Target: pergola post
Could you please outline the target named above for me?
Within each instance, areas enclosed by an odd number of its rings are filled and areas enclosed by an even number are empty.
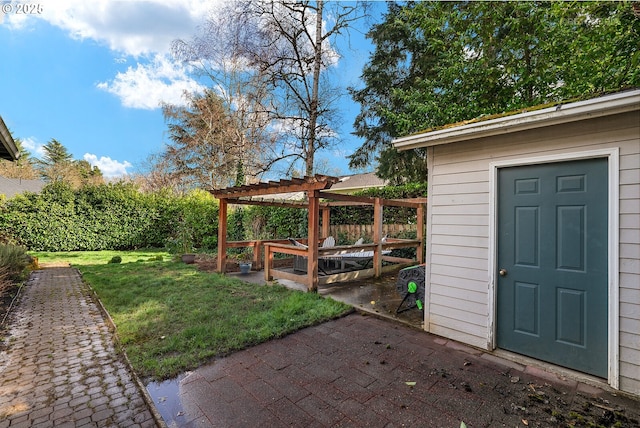
[[[219,201],[219,209],[218,232],[218,244],[217,267],[217,273],[224,273],[226,270],[226,257],[227,235],[227,210],[228,206],[226,198],[220,198]]]
[[[382,248],[383,218],[383,207],[381,198],[377,197],[374,200],[374,213],[373,236],[374,241],[377,245],[374,251],[374,257],[373,261],[374,269],[374,276],[377,278],[381,276],[382,272]]]
[[[374,205],[373,235],[374,245],[365,245],[374,250],[374,263],[373,274],[377,277],[382,276],[382,250],[384,246],[388,249],[403,248],[407,246],[397,239],[386,245],[382,242],[383,232],[383,206],[398,206],[418,209],[418,224],[417,239],[407,241],[413,246],[421,241],[416,257],[424,262],[425,255],[424,240],[425,210],[426,198],[415,198],[415,200],[391,200],[326,192],[339,178],[317,175],[312,177],[296,178],[272,182],[230,187],[225,189],[213,189],[209,191],[219,200],[218,240],[217,271],[222,273],[226,272],[228,220],[228,204],[235,204],[296,207],[308,209],[308,249],[297,248],[277,241],[256,241],[230,244],[236,246],[253,246],[255,268],[260,266],[260,248],[264,243],[266,260],[265,273],[266,279],[279,278],[301,281],[303,276],[273,269],[273,254],[277,252],[307,257],[307,273],[305,283],[309,291],[316,291],[320,282],[318,274],[319,268],[318,258],[320,238],[327,238],[330,234],[330,206],[359,205]],[[273,194],[305,192],[309,203],[289,201],[268,200],[263,198]],[[389,258],[402,263],[410,260],[396,257]],[[333,201],[320,203],[321,197]],[[346,277],[340,272],[340,280]],[[373,273],[368,269],[367,276]],[[329,283],[323,278],[323,283]]]
[[[307,286],[309,291],[316,291],[318,286],[318,258],[319,236],[319,191],[308,191],[308,198],[309,202],[308,211],[308,246],[307,269]]]
[[[322,230],[321,237],[324,238],[328,237],[330,234],[330,208],[328,207],[323,207],[321,208],[322,218]]]

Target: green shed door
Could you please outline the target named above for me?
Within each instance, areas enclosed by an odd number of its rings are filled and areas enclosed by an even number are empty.
[[[607,347],[608,323],[608,179],[606,158],[505,168],[498,170],[498,228],[497,305],[497,347],[601,377],[607,377],[608,357]]]

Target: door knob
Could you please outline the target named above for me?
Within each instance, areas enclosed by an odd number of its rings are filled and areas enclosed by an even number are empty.
[[[505,276],[507,275],[507,270],[503,268],[499,270],[499,275],[504,277]]]

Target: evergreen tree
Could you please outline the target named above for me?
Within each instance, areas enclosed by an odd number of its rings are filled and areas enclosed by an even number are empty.
[[[364,88],[350,89],[354,100],[360,104],[361,110],[355,121],[356,134],[367,141],[350,157],[350,167],[362,167],[379,160],[378,174],[384,178],[402,182],[403,176],[426,178],[425,152],[419,150],[399,155],[390,144],[394,138],[457,122],[548,103],[595,96],[602,93],[640,85],[640,19],[633,14],[632,2],[429,2],[391,3],[382,23],[372,27],[367,35],[376,47],[363,71]]]

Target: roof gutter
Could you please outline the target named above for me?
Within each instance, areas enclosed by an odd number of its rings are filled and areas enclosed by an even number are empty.
[[[477,122],[439,130],[412,135],[393,140],[394,146],[400,151],[445,144],[498,135],[502,135],[531,129],[589,119],[640,110],[640,90],[633,90],[563,105],[563,104],[539,110]]]
[[[17,147],[8,129],[1,116],[0,117],[0,144],[2,144],[11,158],[6,160],[17,160],[19,156],[19,152]]]

